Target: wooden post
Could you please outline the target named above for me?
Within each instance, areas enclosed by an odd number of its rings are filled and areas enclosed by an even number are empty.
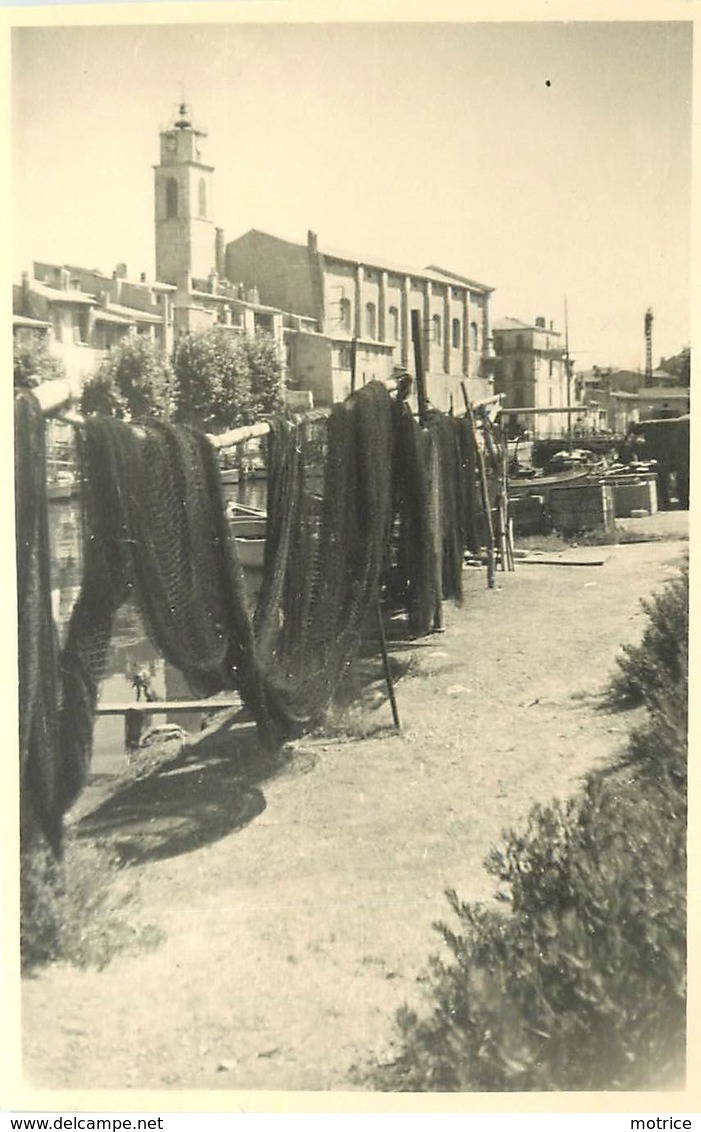
[[[465,383],[461,381],[461,388],[465,405],[466,415],[470,422],[480,475],[480,483],[482,500],[486,518],[487,534],[487,576],[488,588],[494,588],[496,583],[495,557],[494,550],[494,535],[489,498],[486,470],[482,451],[478,438],[474,414],[469,400]]]
[[[391,672],[390,668],[380,600],[378,595],[377,606],[377,619],[379,636],[384,675],[391,707],[394,725],[398,732],[401,728]]]
[[[510,571],[514,571],[513,524],[509,514],[508,475],[508,443],[503,419],[500,419],[499,426],[502,454],[502,495],[504,510],[504,520],[506,535],[507,564]]]
[[[138,748],[144,728],[150,723],[151,713],[146,713],[142,711],[130,709],[124,712],[125,732],[125,747],[128,752]]]
[[[507,569],[506,525],[504,505],[502,465],[499,450],[493,430],[491,421],[487,412],[482,412],[482,420],[484,433],[495,476],[498,484],[497,499],[497,536],[499,552],[499,563],[503,572]]]
[[[415,363],[417,387],[418,413],[420,425],[424,423],[427,411],[427,398],[422,346],[422,331],[419,311],[411,310],[411,324]]]
[[[350,390],[351,394],[355,392],[356,386],[356,373],[357,351],[357,338],[354,336],[351,343],[351,371]]]

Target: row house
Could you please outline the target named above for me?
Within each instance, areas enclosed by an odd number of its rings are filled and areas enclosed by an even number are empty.
[[[95,372],[108,350],[125,336],[131,334],[145,336],[166,354],[173,349],[173,287],[160,283],[128,280],[125,266],[120,264],[110,277],[98,271],[68,266],[34,262],[32,273],[23,273],[21,283],[13,287],[13,326],[16,336],[32,334],[45,339],[50,353],[62,362],[69,377],[86,378]]]

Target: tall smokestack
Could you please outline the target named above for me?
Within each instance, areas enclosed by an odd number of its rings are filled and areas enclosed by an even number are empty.
[[[652,336],[653,314],[652,309],[649,307],[645,314],[644,326],[645,330],[646,357],[645,370],[645,378],[647,387],[652,385]]]

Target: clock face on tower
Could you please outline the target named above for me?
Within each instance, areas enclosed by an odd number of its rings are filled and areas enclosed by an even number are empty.
[[[171,135],[166,138],[166,148],[168,152],[175,152],[177,145],[177,141],[175,137]]]

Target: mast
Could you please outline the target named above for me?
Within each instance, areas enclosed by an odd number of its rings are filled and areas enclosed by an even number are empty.
[[[567,404],[568,408],[567,419],[568,448],[572,452],[573,446],[571,402],[571,363],[569,351],[568,312],[568,301],[566,295],[564,301],[565,337],[565,358],[567,389]]]

